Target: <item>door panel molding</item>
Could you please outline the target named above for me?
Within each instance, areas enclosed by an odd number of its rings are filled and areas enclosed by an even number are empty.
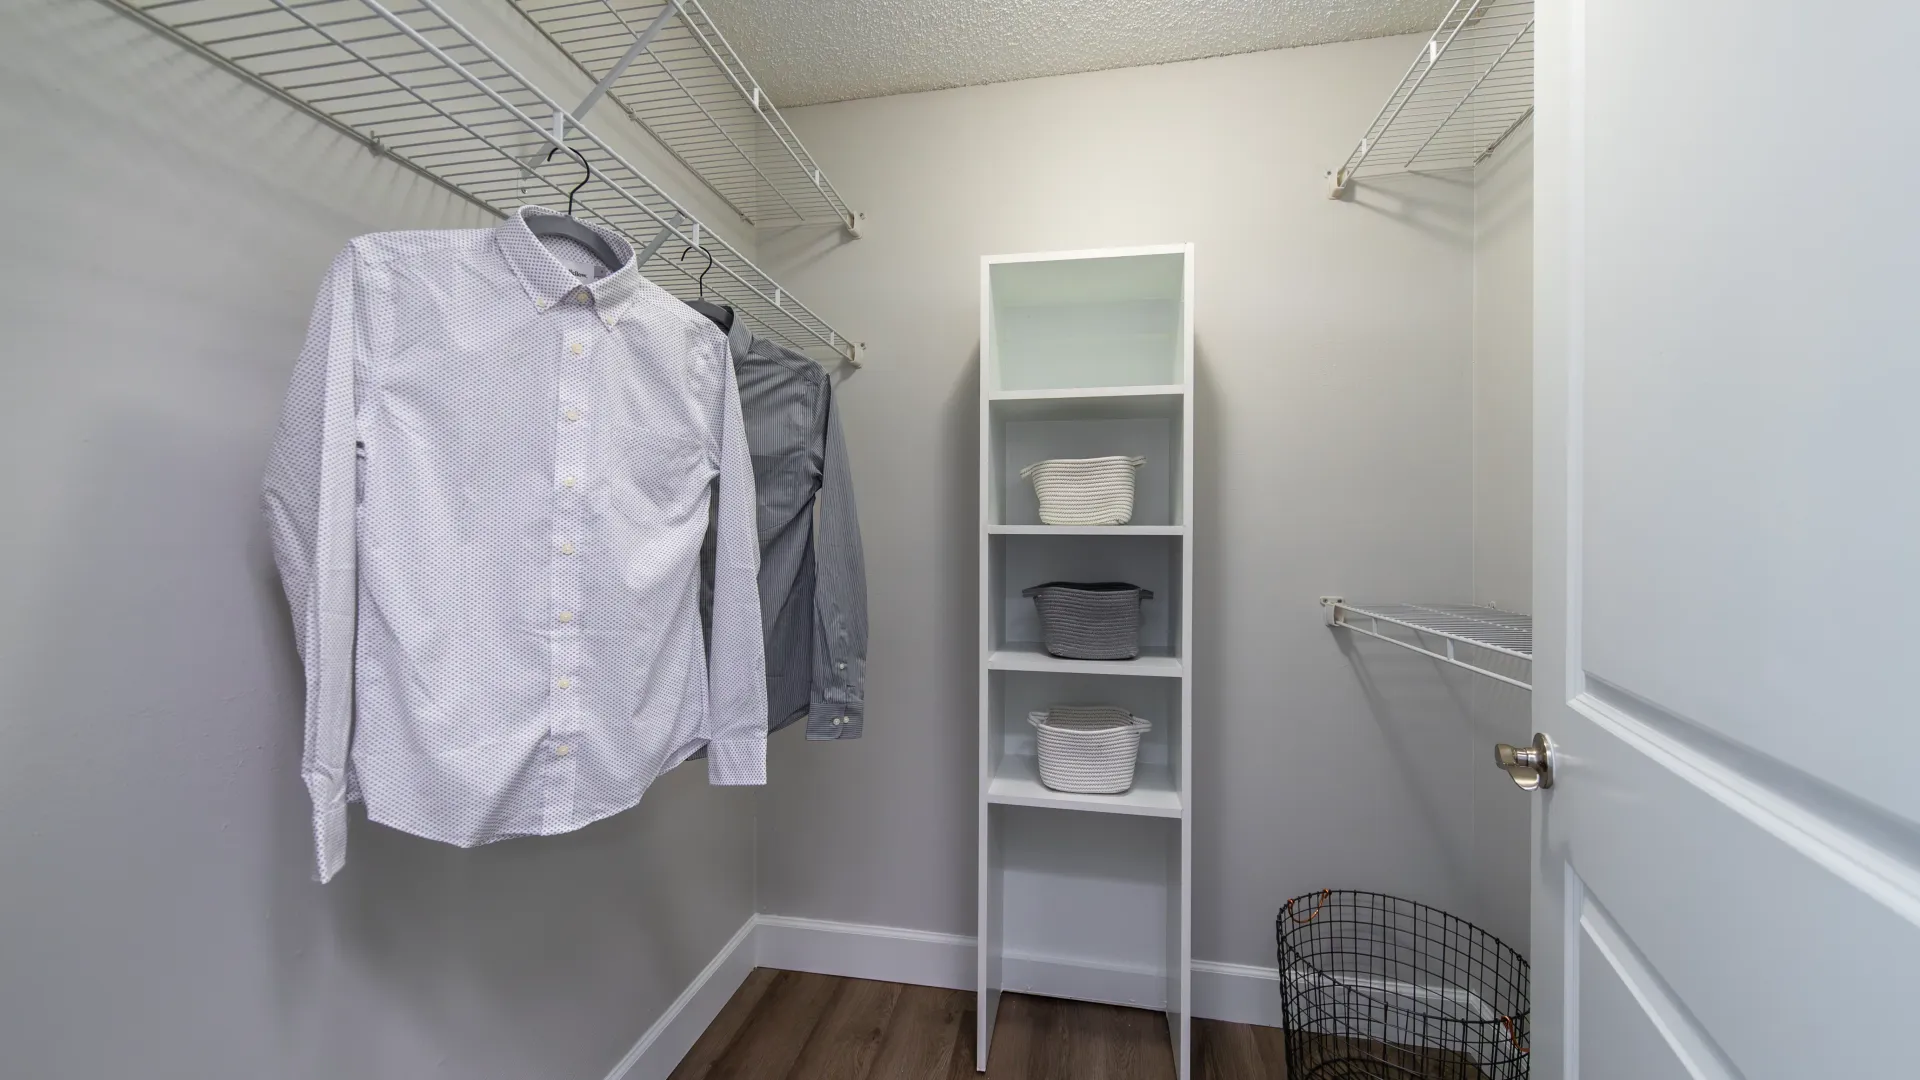
[[[1565,18],[1561,120],[1564,133],[1562,169],[1557,174],[1561,186],[1563,231],[1559,236],[1563,296],[1559,324],[1564,397],[1554,418],[1561,428],[1564,450],[1564,577],[1556,584],[1561,602],[1563,700],[1585,692],[1584,633],[1585,549],[1585,419],[1587,271],[1587,135],[1586,126],[1587,66],[1585,48],[1586,0],[1568,0],[1562,5]]]
[[[1535,933],[1536,953],[1533,962],[1537,973],[1546,966],[1541,961],[1551,961],[1558,969],[1559,999],[1551,1010],[1542,1010],[1535,1003],[1543,996],[1534,991],[1530,1002],[1533,1064],[1539,1064],[1546,1052],[1557,1051],[1559,1058],[1558,1080],[1579,1080],[1580,1017],[1581,1013],[1580,919],[1587,888],[1570,861],[1562,862],[1557,931],[1550,950],[1540,950],[1541,936]],[[1543,1044],[1539,1037],[1543,1026],[1557,1041]]]
[[[1571,879],[1573,902],[1579,908],[1578,935],[1568,935],[1566,967],[1580,972],[1583,941],[1604,961],[1615,980],[1623,987],[1690,1077],[1700,1080],[1743,1080],[1741,1073],[1593,895],[1575,874]],[[1598,972],[1582,972],[1582,979],[1597,976]]]
[[[1644,756],[1647,761],[1674,775],[1920,927],[1920,834],[1909,824],[1814,777],[1744,747],[1589,677],[1589,689],[1571,700],[1570,707]]]

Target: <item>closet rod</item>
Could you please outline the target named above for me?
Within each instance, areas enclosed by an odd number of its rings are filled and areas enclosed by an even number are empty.
[[[575,216],[597,220],[632,239],[658,236],[709,249],[722,279],[720,295],[758,332],[796,348],[858,364],[862,350],[652,183],[589,128],[576,124],[573,144],[535,119],[564,111],[444,11],[436,0],[410,0],[407,8],[389,8],[379,0],[343,0],[322,4],[275,0],[102,0],[284,101],[498,215],[510,213],[535,193],[565,201],[558,181],[577,176],[578,155],[585,158],[597,181],[582,193]],[[694,274],[657,250],[642,272],[677,295],[693,296],[697,289]],[[529,134],[543,146],[567,148],[552,167],[530,167],[522,161]]]

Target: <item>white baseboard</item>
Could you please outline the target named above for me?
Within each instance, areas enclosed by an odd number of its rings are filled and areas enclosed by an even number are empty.
[[[959,989],[972,989],[975,983],[974,937],[916,930],[762,914],[757,918],[756,953],[758,966],[840,976]]]
[[[606,1080],[666,1080],[756,966],[754,942],[758,918],[751,916],[609,1073]]]
[[[967,990],[975,988],[976,940],[971,936],[763,914],[757,919],[756,952],[758,966]],[[1158,970],[1056,957],[1010,953],[1003,958],[1002,986],[1009,991],[1158,1009],[1165,1007],[1164,984]],[[1269,1026],[1280,1026],[1278,976],[1269,968],[1197,960],[1193,965],[1193,1014],[1198,1017]]]
[[[970,936],[774,915],[753,916],[608,1076],[606,1080],[665,1080],[755,966],[971,991],[975,987],[975,939]],[[1165,1008],[1165,984],[1157,970],[1055,957],[1009,954],[1003,959],[1003,985],[1009,991],[1157,1009]],[[1278,974],[1266,968],[1196,960],[1192,975],[1192,1012],[1195,1017],[1279,1027]]]
[[[756,947],[759,966],[841,976],[968,990],[975,988],[976,940],[970,936],[781,916],[760,915]],[[1165,1008],[1163,977],[1155,970],[1036,955],[1008,954],[1002,964],[1003,987],[1010,991],[1151,1008]]]
[[[1195,960],[1192,966],[1192,1015],[1208,1019],[1272,1027],[1282,1027],[1278,974],[1274,969],[1220,962]]]

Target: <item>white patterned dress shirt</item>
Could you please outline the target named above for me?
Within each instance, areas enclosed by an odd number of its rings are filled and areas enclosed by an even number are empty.
[[[654,778],[706,745],[712,784],[764,784],[767,703],[758,595],[754,484],[726,336],[710,322],[639,275],[625,240],[605,232],[626,265],[602,268],[579,244],[535,238],[523,221],[531,206],[489,230],[387,232],[356,238],[335,260],[321,288],[265,478],[265,509],[306,672],[304,778],[313,802],[318,880],[326,881],[344,865],[350,771],[372,821],[464,847],[518,835],[563,833],[635,805]],[[702,641],[699,556],[715,478],[718,546],[711,648]]]

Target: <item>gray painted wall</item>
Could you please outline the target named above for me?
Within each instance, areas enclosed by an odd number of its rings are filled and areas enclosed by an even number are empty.
[[[1531,611],[1532,427],[1532,128],[1530,123],[1513,134],[1475,174],[1476,232],[1474,271],[1474,573],[1476,600],[1518,611]]]
[[[1288,896],[1325,886],[1382,889],[1484,918],[1474,867],[1477,777],[1489,770],[1471,720],[1470,679],[1384,645],[1343,648],[1315,602],[1322,592],[1388,599],[1467,598],[1473,586],[1473,190],[1470,178],[1411,178],[1363,183],[1352,203],[1327,200],[1324,173],[1346,154],[1419,42],[1397,38],[820,106],[793,113],[795,127],[869,225],[858,242],[808,230],[761,237],[762,254],[800,297],[868,342],[873,362],[846,380],[842,397],[865,534],[873,618],[867,736],[857,743],[777,745],[759,822],[760,906],[767,912],[971,934],[974,925],[978,260],[982,254],[1193,240],[1197,245],[1198,397],[1194,953],[1202,959],[1270,965],[1275,908]]]
[[[0,186],[12,206],[0,269],[0,470],[7,509],[0,535],[0,944],[0,1072],[10,1080],[293,1080],[324,1077],[599,1080],[753,911],[752,795],[708,788],[699,767],[664,777],[636,810],[571,835],[460,851],[355,820],[348,867],[332,886],[312,883],[307,801],[298,777],[301,681],[257,508],[260,469],[320,274],[346,238],[378,228],[482,225],[479,213],[94,4],[33,0],[0,11]]]
[[[1532,131],[1530,122],[1503,144],[1475,175],[1473,551],[1474,601],[1522,612],[1531,612],[1532,510]],[[1531,695],[1487,679],[1473,679],[1476,829],[1472,864],[1486,928],[1525,951],[1529,940],[1530,826],[1531,800],[1492,765],[1492,746],[1498,742],[1522,743],[1531,739]],[[1528,664],[1491,658],[1497,671],[1525,678]]]

